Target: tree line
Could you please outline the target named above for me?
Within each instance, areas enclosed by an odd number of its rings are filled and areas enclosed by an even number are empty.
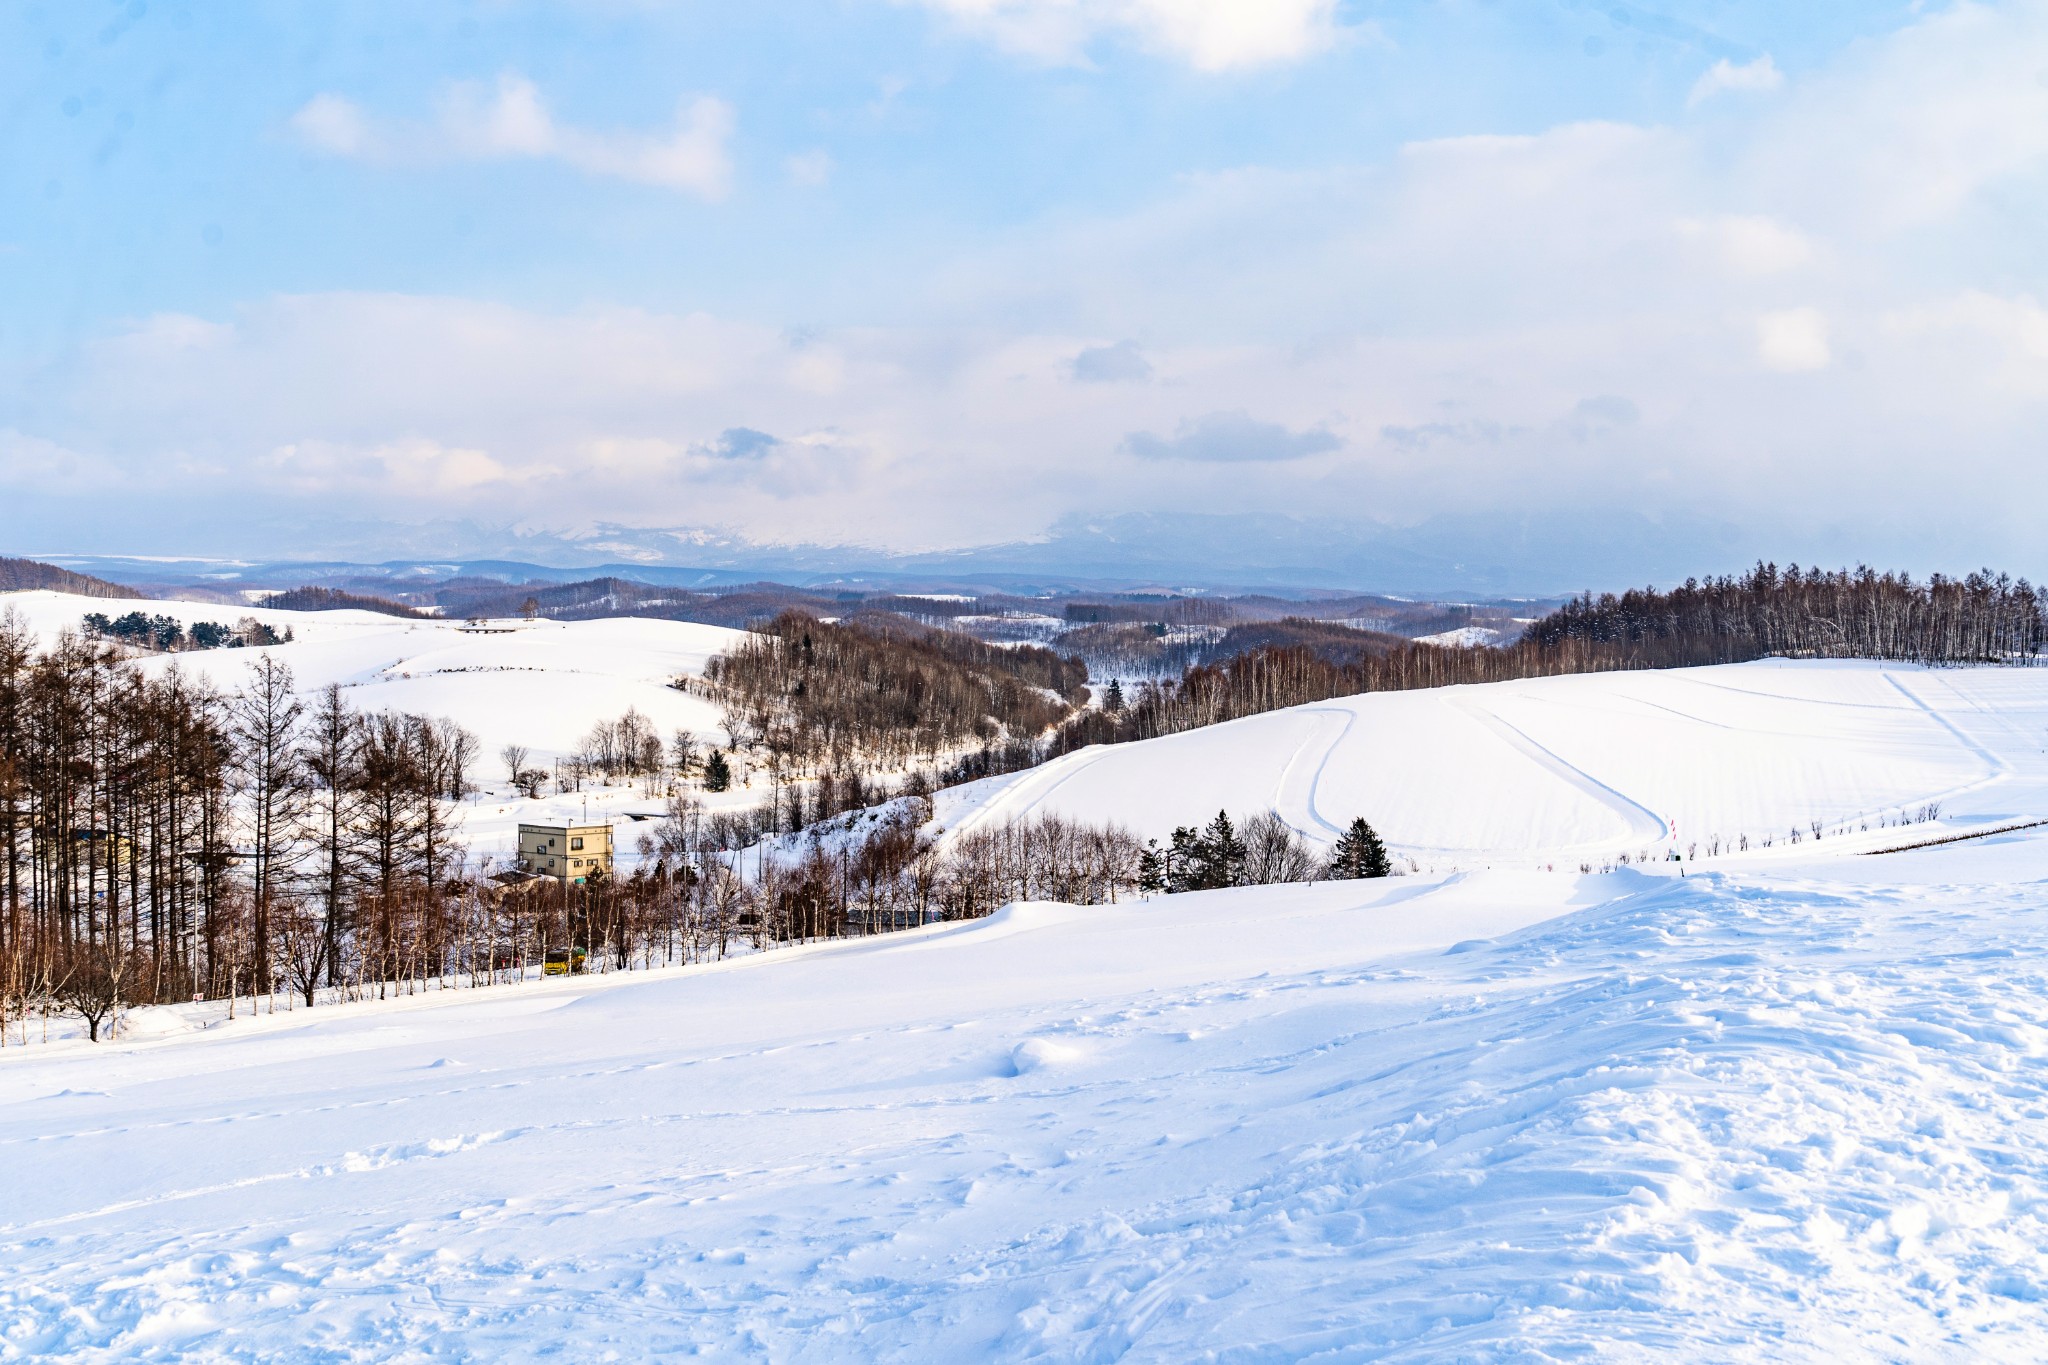
[[[1668,593],[1649,588],[1570,601],[1528,629],[1521,643],[1530,651],[1556,650],[1574,642],[1590,643],[1642,667],[1735,662],[1770,656],[1890,660],[1939,665],[2033,661],[2048,637],[2048,592],[1986,569],[1959,579],[1936,574],[1924,583],[1864,566],[1852,571],[1758,564],[1749,574],[1689,581]]]
[[[884,614],[871,614],[832,624],[795,611],[783,613],[709,664],[707,687],[724,708],[722,722],[735,748],[765,750],[777,782],[830,769],[898,770],[920,761],[931,762],[967,746],[1007,736],[1038,737],[1087,699],[1085,664],[1033,646],[1006,648]]]
[[[1369,657],[1341,658],[1304,646],[1267,646],[1137,687],[1065,722],[1027,754],[990,748],[980,756],[988,771],[1027,765],[1085,746],[1157,737],[1290,706],[1367,693],[1584,673],[1746,662],[1767,657],[1889,660],[1934,665],[2035,662],[2048,642],[2048,592],[1987,570],[1958,579],[1935,575],[1926,582],[1867,569],[1828,571],[1761,564],[1748,575],[1689,582],[1666,593],[1651,588],[1572,600],[1528,627],[1520,639],[1503,646],[1448,647],[1409,642]]]
[[[290,626],[281,631],[250,616],[241,617],[233,627],[220,622],[198,621],[188,627],[169,615],[149,615],[137,609],[114,618],[102,613],[87,613],[82,620],[83,631],[89,639],[110,641],[141,650],[164,652],[273,645],[292,641]]]
[[[443,894],[466,858],[449,802],[466,794],[476,738],[449,720],[390,712],[356,713],[335,686],[308,702],[295,693],[289,668],[268,652],[253,659],[245,686],[226,694],[172,666],[152,676],[128,664],[107,643],[68,633],[41,651],[20,617],[0,616],[0,1017],[20,1014],[31,997],[86,1002],[111,993],[130,1003],[255,994],[392,978],[417,958],[415,905]]]
[[[1356,820],[1326,858],[1270,810],[1237,819],[1221,812],[1201,831],[1178,829],[1167,847],[1141,841],[1125,827],[1043,815],[967,829],[948,837],[932,826],[929,800],[913,796],[851,814],[745,852],[728,852],[697,802],[677,795],[657,830],[646,838],[641,868],[616,891],[632,900],[659,886],[692,903],[725,906],[735,934],[757,947],[886,932],[925,924],[980,918],[1017,901],[1053,901],[1077,905],[1109,904],[1135,896],[1229,887],[1379,877],[1393,872],[1384,848],[1363,818]]]

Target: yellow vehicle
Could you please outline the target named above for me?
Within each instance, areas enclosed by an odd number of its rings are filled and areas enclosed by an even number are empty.
[[[587,952],[583,947],[547,950],[543,962],[543,976],[552,976],[585,973]]]

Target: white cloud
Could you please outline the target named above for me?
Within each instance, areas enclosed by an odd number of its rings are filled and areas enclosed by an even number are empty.
[[[1768,53],[1739,66],[1724,58],[1718,61],[1697,79],[1689,94],[1688,103],[1695,106],[1723,92],[1760,93],[1777,90],[1785,80]]]
[[[513,471],[481,449],[448,446],[427,438],[414,437],[364,444],[318,439],[280,445],[255,462],[269,480],[297,492],[331,496],[337,493],[404,500],[430,496],[461,495],[549,476],[557,471],[538,467]]]
[[[1126,340],[1109,345],[1090,347],[1077,354],[1071,362],[1071,374],[1076,381],[1087,383],[1142,383],[1153,377],[1152,365],[1135,342]]]
[[[671,129],[662,133],[586,130],[557,122],[533,82],[515,73],[506,73],[489,87],[475,82],[456,82],[444,92],[434,121],[421,127],[375,119],[346,98],[326,92],[313,98],[291,118],[291,129],[311,148],[331,155],[383,163],[521,159],[554,160],[588,173],[689,192],[713,201],[729,193],[732,169],[727,146],[735,123],[731,106],[712,96],[683,97]]]
[[[1749,192],[1799,207],[1788,216],[1813,226],[1834,219],[1845,233],[1885,234],[1937,223],[1994,194],[2037,194],[2033,183],[2048,156],[2048,36],[2048,5],[2034,1],[2005,7],[1963,3],[1940,10],[1882,41],[1855,44],[1836,65],[1800,78],[1773,105],[1762,136],[1754,137],[1742,170]],[[2001,217],[2013,212],[2007,203],[1991,203],[1984,207]]]
[[[1756,326],[1758,358],[1768,367],[1779,372],[1794,373],[1826,369],[1832,360],[1827,320],[1819,310],[1808,307],[1769,312],[1759,317]]]
[[[1322,427],[1296,433],[1282,424],[1257,420],[1242,411],[1212,413],[1181,423],[1172,438],[1145,432],[1133,432],[1123,443],[1129,452],[1144,459],[1231,463],[1289,461],[1340,450],[1343,442]]]
[[[822,186],[830,180],[834,167],[832,158],[823,150],[815,149],[788,157],[784,162],[785,174],[791,183],[799,186],[812,187]]]
[[[367,117],[356,104],[338,95],[324,93],[316,96],[294,114],[290,122],[292,128],[305,143],[318,150],[343,157],[360,157],[371,153],[374,138]]]
[[[98,456],[74,451],[48,439],[0,427],[0,486],[88,495],[118,483],[122,472],[114,462]]]
[[[1089,44],[1107,33],[1128,36],[1149,49],[1181,61],[1200,71],[1215,72],[1298,61],[1334,46],[1346,31],[1336,20],[1336,0],[914,0],[1012,50],[1047,61],[1081,61]]]
[[[1819,254],[1813,242],[1801,232],[1764,215],[1726,215],[1711,219],[1684,219],[1679,222],[1679,231],[1687,239],[1707,245],[1721,269],[1731,275],[1741,277],[1761,277],[1788,272],[1815,262]]]
[[[1988,382],[2006,394],[2034,400],[2048,399],[2048,309],[2032,297],[2005,297],[1974,289],[1926,306],[1894,311],[1882,320],[1885,330],[1897,338],[1924,344],[1946,364],[1929,370],[1928,382],[1955,386],[1960,391],[1973,382]]]
[[[1134,210],[1092,219],[1050,215],[965,253],[920,255],[900,273],[878,272],[870,312],[895,322],[798,333],[750,319],[605,308],[554,315],[460,299],[346,293],[264,300],[229,316],[150,318],[42,374],[32,440],[105,462],[108,489],[163,491],[172,470],[227,509],[282,505],[380,520],[521,513],[534,524],[724,525],[772,540],[837,539],[908,547],[1026,537],[1074,511],[1328,512],[1365,518],[1464,515],[1595,527],[1602,508],[1681,507],[1748,528],[1749,545],[1704,544],[1705,568],[1799,547],[1800,516],[1822,496],[1845,524],[2000,527],[2046,493],[2035,450],[2048,396],[2048,288],[2028,273],[2036,228],[2000,187],[2033,185],[2048,167],[2048,117],[2032,118],[2048,51],[2048,9],[1992,13],[1945,10],[1761,101],[1729,101],[1724,116],[1657,127],[1585,122],[1534,134],[1421,141],[1375,164],[1193,174]],[[433,131],[447,155],[539,155],[565,136],[535,96],[480,89]],[[388,451],[411,451],[424,471],[412,496],[391,502],[386,476]],[[1970,556],[2026,561],[2039,535],[2024,527],[2002,543],[1987,529]],[[357,125],[328,108],[307,122],[346,142]],[[1942,481],[1923,477],[1931,451],[1945,459]]]

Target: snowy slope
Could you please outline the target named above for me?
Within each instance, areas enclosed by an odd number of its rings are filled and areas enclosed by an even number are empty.
[[[1464,648],[1498,644],[1503,638],[1503,632],[1494,628],[1479,626],[1467,626],[1444,632],[1416,637],[1416,643],[1430,644],[1453,648]]]
[[[2037,1359],[2048,1352],[2048,934],[2045,842],[2022,836],[1919,853],[1693,877],[1511,873],[1207,893],[1097,910],[1024,905],[977,924],[666,973],[504,988],[224,1024],[197,1037],[1,1053],[0,1351],[72,1359],[632,1359],[693,1350],[721,1360]]]
[[[1295,708],[1144,743],[1086,750],[1024,774],[981,782],[942,796],[938,818],[951,829],[1039,812],[1126,823],[1149,838],[1215,815],[1270,806],[1311,838],[1327,840],[1357,815],[1365,815],[1396,849],[1427,867],[1563,864],[1724,842],[1774,840],[1773,857],[1791,853],[1789,831],[1821,819],[1826,838],[1847,831],[1866,844],[1900,841],[1877,826],[1933,800],[1961,824],[2048,811],[2048,669],[1955,669],[1775,661],[1730,667],[1594,675],[1362,696]]]
[[[726,742],[715,704],[669,686],[679,676],[701,676],[709,659],[743,635],[717,626],[634,618],[571,622],[493,622],[495,633],[473,633],[459,621],[412,620],[363,611],[299,612],[232,608],[203,603],[91,599],[41,591],[0,595],[0,610],[17,609],[46,643],[94,610],[117,616],[132,609],[192,621],[233,622],[246,615],[293,633],[293,642],[263,649],[221,649],[145,657],[141,666],[155,673],[175,666],[229,691],[243,685],[250,662],[260,653],[273,654],[292,668],[296,686],[308,699],[332,682],[342,686],[348,705],[359,711],[395,710],[454,719],[479,736],[479,758],[471,777],[494,786],[458,811],[464,840],[478,862],[512,856],[519,822],[622,817],[658,809],[660,802],[630,787],[605,787],[533,801],[505,796],[501,748],[516,743],[529,748],[528,765],[544,767],[576,749],[593,724],[637,707],[665,738],[679,728],[693,731],[700,744]],[[748,804],[754,793],[736,788],[722,803]],[[623,855],[631,863],[633,829],[625,827]]]
[[[245,615],[294,633],[294,642],[265,649],[291,666],[297,686],[307,695],[338,682],[356,710],[394,709],[454,718],[475,732],[494,771],[497,751],[507,743],[525,744],[538,765],[572,751],[595,720],[616,718],[632,705],[651,718],[662,732],[688,727],[703,737],[717,730],[717,708],[667,685],[679,675],[701,675],[707,661],[743,635],[717,626],[636,618],[572,622],[493,622],[503,633],[470,633],[459,620],[412,620],[359,611],[299,612],[233,608],[203,603],[90,599],[44,591],[0,595],[0,609],[15,608],[48,641],[61,629],[75,629],[89,610],[117,616],[131,610],[192,621],[234,621]],[[189,651],[146,661],[151,670],[176,666],[230,689],[241,685],[255,650]]]

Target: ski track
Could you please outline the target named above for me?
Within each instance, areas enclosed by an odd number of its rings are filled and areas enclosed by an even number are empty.
[[[1100,758],[1102,751],[1099,747],[1089,747],[1064,756],[1041,768],[1025,770],[990,799],[971,809],[949,832],[957,837],[998,819],[1024,819],[1038,813],[1036,808],[1064,783],[1076,776]]]

